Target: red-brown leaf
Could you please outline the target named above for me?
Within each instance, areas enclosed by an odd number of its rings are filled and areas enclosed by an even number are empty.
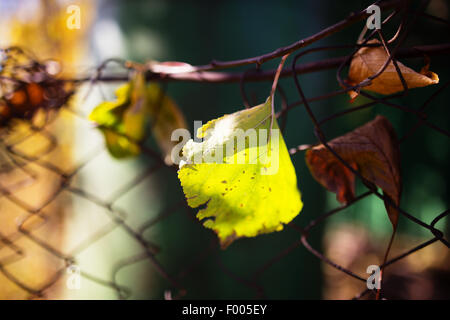
[[[397,205],[399,205],[401,190],[401,184],[398,143],[394,129],[388,120],[382,116],[377,116],[374,120],[340,137],[331,140],[328,145],[354,169],[358,171],[365,179],[381,188],[385,194]],[[339,202],[346,204],[354,200],[355,196],[355,175],[332,154],[323,144],[310,148],[306,153],[306,162],[314,178],[327,189],[335,193]],[[398,211],[385,201],[385,206],[394,229],[396,228],[398,217]]]

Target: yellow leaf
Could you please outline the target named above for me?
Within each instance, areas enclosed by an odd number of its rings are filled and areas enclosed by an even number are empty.
[[[173,100],[162,92],[157,84],[146,84],[145,75],[141,72],[136,72],[131,79],[129,83],[119,87],[116,91],[117,101],[112,101],[104,102],[97,106],[91,113],[89,118],[97,123],[100,129],[104,134],[107,147],[111,154],[117,158],[125,158],[138,155],[141,151],[140,144],[144,142],[147,137],[149,124],[151,124],[151,130],[158,145],[164,155],[164,159],[167,165],[172,165],[171,154],[172,148],[179,142],[171,140],[172,132],[176,129],[187,127],[184,117]]]
[[[217,233],[223,249],[236,239],[242,237],[254,237],[258,235],[282,230],[284,226],[297,216],[303,206],[297,184],[296,174],[283,138],[275,120],[271,131],[271,98],[266,103],[210,121],[198,130],[197,137],[205,139],[201,142],[188,141],[183,149],[185,164],[180,163],[178,175],[189,205],[194,208],[204,206],[197,214],[197,218],[203,221],[205,227],[212,229]],[[231,150],[224,155],[224,149]],[[250,133],[254,133],[253,139]]]

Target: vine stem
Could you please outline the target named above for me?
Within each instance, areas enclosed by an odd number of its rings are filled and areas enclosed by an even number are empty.
[[[396,224],[394,227],[393,225],[393,231],[390,238],[387,249],[386,250],[380,270],[380,289],[377,290],[376,296],[376,300],[380,300],[381,298],[381,293],[383,278],[383,274],[385,267],[386,269],[386,264],[388,257],[390,251],[396,234],[397,228]]]
[[[184,71],[176,72],[169,74],[159,72],[150,72],[150,76],[155,76],[160,79],[176,78],[176,76],[182,74],[186,75],[195,74],[200,75],[200,77],[204,76],[203,72],[207,71],[231,68],[254,64],[258,67],[262,64],[273,59],[289,54],[299,49],[303,48],[342,30],[351,25],[368,17],[370,14],[364,9],[356,13],[352,12],[348,17],[306,38],[297,41],[287,46],[279,48],[271,52],[261,55],[249,58],[229,61],[219,61],[213,60],[208,64],[200,66],[190,66],[188,72]],[[399,6],[404,0],[392,0],[390,1],[376,1],[375,3],[382,9],[388,9]],[[97,82],[102,80],[97,78]],[[241,74],[238,81],[242,78]],[[76,81],[84,81],[81,79]]]
[[[173,81],[188,82],[211,83],[232,83],[241,81],[245,72],[235,72],[201,71],[202,72],[179,73],[170,74],[154,73],[147,74],[147,80],[152,80],[164,82]],[[432,56],[450,54],[450,43],[443,43],[445,44],[433,45],[417,46],[399,49],[396,54],[396,58],[408,58],[421,57],[425,55]],[[296,74],[305,74],[339,67],[348,57],[345,56],[341,57],[335,57],[297,65],[296,70]],[[272,69],[271,70],[246,72],[245,77],[245,81],[271,81],[274,77],[276,70]],[[95,78],[96,81],[105,82],[125,82],[129,80],[128,74],[118,74],[114,75],[101,75]],[[79,83],[92,81],[92,76],[86,76],[76,79],[66,79],[66,81],[74,81]],[[290,68],[282,71],[279,77],[285,77],[292,76],[293,72]]]
[[[210,64],[202,66],[194,67],[194,71],[205,71],[236,67],[252,64],[260,65],[265,62],[285,55],[307,46],[317,41],[327,37],[349,26],[370,16],[370,14],[364,9],[356,13],[352,12],[348,17],[331,26],[320,31],[313,35],[301,40],[299,40],[287,46],[279,48],[263,55],[245,59],[221,62],[213,60]],[[397,6],[401,4],[404,0],[395,0],[391,1],[382,1],[384,2],[376,1],[375,3],[382,9],[389,9]]]
[[[270,132],[271,133],[275,116],[274,97],[277,87],[279,78],[285,62],[289,55],[290,54],[287,54],[282,57],[277,69],[272,86],[270,95],[271,103],[271,117]],[[270,133],[269,137],[272,135]]]
[[[287,54],[282,57],[282,58],[279,65],[278,66],[275,75],[271,90],[271,94],[270,95],[273,101],[274,96],[280,76],[284,64],[289,55],[290,54]]]

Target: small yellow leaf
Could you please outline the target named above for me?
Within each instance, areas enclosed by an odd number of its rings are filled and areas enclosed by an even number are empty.
[[[129,83],[119,87],[116,91],[117,100],[103,102],[96,107],[89,115],[89,119],[97,123],[100,131],[104,134],[106,147],[112,156],[119,159],[126,158],[138,155],[140,151],[139,143],[145,138],[144,131],[145,126],[144,122],[146,118],[144,110],[139,113],[141,114],[133,115],[133,113],[136,109],[131,100],[135,86],[134,84],[139,81],[139,77],[135,75]],[[131,116],[128,111],[132,110]]]
[[[171,165],[172,161],[170,156],[172,149],[178,142],[171,141],[171,134],[175,129],[187,127],[183,114],[178,108],[173,100],[162,92],[157,84],[146,84],[145,75],[141,72],[136,72],[131,79],[129,83],[119,87],[116,91],[117,100],[113,101],[103,102],[94,109],[89,116],[90,120],[95,121],[99,126],[105,137],[106,146],[112,155],[117,158],[125,158],[138,155],[141,151],[140,145],[146,138],[150,123],[152,132],[157,143],[163,153],[166,164]]]

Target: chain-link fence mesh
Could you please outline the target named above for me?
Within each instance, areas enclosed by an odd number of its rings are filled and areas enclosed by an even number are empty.
[[[166,280],[165,299],[180,298],[191,289],[184,284],[205,260],[219,250],[215,235],[211,232],[211,240],[189,257],[189,261],[175,270],[173,266],[166,266],[159,256],[165,249],[145,235],[147,231],[175,214],[187,214],[191,223],[199,223],[195,217],[195,210],[188,207],[183,197],[162,209],[157,215],[138,225],[130,221],[134,209],[117,206],[121,199],[148,178],[163,170],[172,170],[176,173],[177,167],[167,167],[157,150],[142,145],[142,153],[146,156],[145,167],[106,197],[100,196],[95,188],[87,188],[82,183],[78,183],[80,172],[104,151],[97,148],[90,151],[84,151],[75,164],[55,154],[58,149],[68,148],[61,140],[62,124],[57,125],[60,118],[64,116],[64,123],[77,122],[85,123],[87,130],[98,130],[89,125],[89,120],[77,110],[77,104],[72,103],[55,112],[52,107],[43,108],[47,116],[43,126],[33,125],[23,113],[15,115],[26,124],[26,129],[12,128],[10,124],[2,123],[2,142],[5,155],[12,167],[2,170],[0,189],[4,205],[0,218],[0,273],[4,279],[18,288],[29,298],[45,298],[50,290],[59,282],[63,281],[73,266],[77,266],[77,257],[106,237],[112,230],[121,229],[139,245],[140,253],[127,256],[110,266],[110,274],[100,278],[82,269],[79,276],[114,290],[119,298],[128,298],[133,289],[122,285],[116,275],[124,268],[143,261],[149,262],[157,274]],[[326,143],[329,139],[322,130],[323,125],[377,104],[411,113],[417,118],[416,123],[399,140],[400,144],[414,143],[413,133],[422,127],[448,137],[448,131],[427,120],[427,109],[435,98],[447,90],[450,82],[439,84],[433,94],[419,106],[404,106],[392,101],[409,91],[406,85],[403,93],[380,98],[361,91],[369,102],[326,117],[322,120],[317,119],[309,105],[313,102],[326,100],[339,95],[344,95],[350,90],[360,90],[360,85],[349,87],[341,78],[342,69],[347,66],[356,51],[372,37],[378,37],[389,49],[389,57],[433,55],[449,49],[449,45],[411,48],[402,48],[402,42],[408,31],[405,23],[413,23],[405,16],[400,25],[398,34],[391,40],[385,40],[382,31],[376,29],[359,45],[306,49],[295,56],[292,67],[285,67],[282,76],[293,76],[301,100],[290,103],[280,87],[277,93],[281,98],[283,107],[277,114],[282,130],[292,108],[306,108],[314,127],[318,142],[322,143],[367,186],[368,191],[361,194],[350,204],[336,208],[320,215],[305,225],[292,222],[285,228],[298,234],[295,242],[286,244],[284,249],[261,265],[247,279],[237,275],[223,264],[219,263],[218,276],[227,277],[254,292],[254,297],[266,297],[267,293],[260,280],[274,264],[279,263],[290,253],[303,247],[323,262],[340,271],[342,277],[352,277],[361,283],[361,292],[355,295],[357,299],[375,293],[367,288],[365,270],[351,270],[331,260],[318,249],[311,246],[308,237],[315,227],[325,222],[330,217],[372,195],[395,206],[402,216],[429,232],[430,239],[388,259],[381,268],[392,265],[438,242],[443,243],[448,249],[449,243],[442,232],[435,225],[449,215],[449,210],[435,213],[430,224],[416,218],[416,212],[407,212],[382,194],[347,163]],[[58,244],[64,231],[73,227],[64,224],[61,211],[77,210],[69,204],[75,201],[84,201],[103,209],[107,221],[80,241],[69,251],[62,250]],[[256,78],[271,78],[273,74],[259,70],[261,64],[282,54],[297,51],[331,33],[344,28],[355,17],[353,16],[325,30],[320,33],[281,52],[256,59],[258,68],[228,79],[240,85],[244,104],[249,106],[244,84]],[[344,88],[318,97],[306,98],[301,86],[301,74],[337,67],[337,79]],[[299,64],[299,58],[313,51],[347,49],[352,52],[347,56],[316,63]],[[34,269],[33,274],[26,276],[16,270],[32,266],[37,253],[46,256],[45,272]],[[103,81],[127,80],[127,75],[118,77],[97,75],[99,77],[78,80],[94,87]],[[432,19],[442,24],[443,32],[448,32],[449,22],[424,14],[419,9],[412,19]],[[190,80],[218,81],[199,73],[184,75]],[[148,73],[148,79],[164,82],[174,80],[169,77],[162,79],[160,74]],[[291,155],[308,149],[310,145],[302,145],[290,149]],[[402,4],[383,23],[388,23],[391,17],[402,13]],[[219,62],[211,63],[210,69],[227,67]],[[16,66],[26,73],[34,72],[22,66]],[[83,219],[91,219],[88,212],[83,212]],[[40,148],[36,150],[36,139],[40,139]],[[23,80],[2,78],[2,82],[18,80]],[[366,18],[367,14],[361,13],[358,19]],[[53,85],[44,80],[41,85]]]

